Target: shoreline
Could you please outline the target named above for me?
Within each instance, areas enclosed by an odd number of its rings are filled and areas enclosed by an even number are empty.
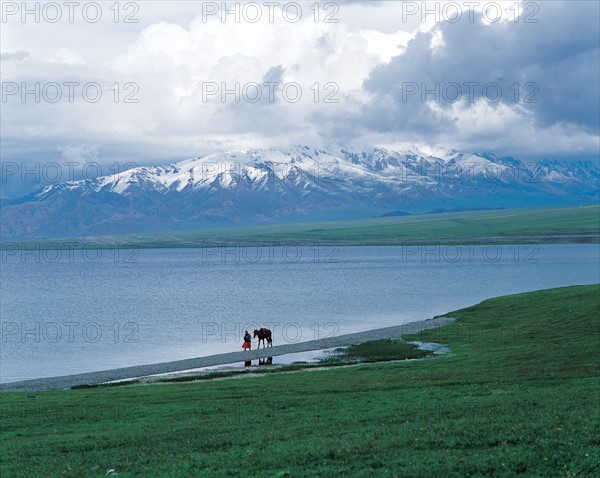
[[[92,243],[97,250],[131,249],[136,250],[188,249],[211,249],[215,247],[235,246],[241,243],[248,246],[261,247],[284,247],[288,242],[284,240],[275,239],[269,240],[241,236],[243,237],[217,237],[198,240],[165,242],[141,241],[105,241],[101,238],[94,237],[90,243],[86,243],[87,238],[61,239],[4,240],[0,241],[0,251],[16,252],[23,251],[38,250],[45,245],[51,245],[54,250],[85,250]],[[390,246],[410,246],[419,247],[435,245],[477,246],[494,245],[502,246],[519,245],[587,245],[600,244],[600,235],[588,233],[580,234],[524,235],[484,236],[457,236],[434,238],[410,239],[387,239],[327,240],[328,244],[340,247]],[[303,246],[314,245],[315,242],[323,242],[323,239],[299,239],[294,241],[294,245]],[[16,249],[11,246],[18,245]],[[12,247],[7,250],[7,245]]]
[[[396,326],[374,329],[362,332],[342,335],[292,344],[285,344],[263,349],[227,353],[181,360],[84,373],[63,376],[24,380],[0,384],[0,392],[26,392],[68,389],[76,386],[87,385],[94,385],[109,382],[177,372],[212,366],[224,365],[263,358],[279,356],[294,353],[348,346],[369,341],[400,337],[407,334],[414,334],[425,330],[437,328],[447,325],[456,319],[448,317],[439,317],[420,321],[412,322]]]

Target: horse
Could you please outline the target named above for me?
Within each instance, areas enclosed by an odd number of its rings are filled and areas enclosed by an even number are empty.
[[[262,328],[258,330],[254,329],[254,338],[258,337],[259,339],[257,349],[260,348],[261,341],[263,344],[263,348],[265,348],[265,339],[268,345],[268,346],[272,347],[272,334],[270,330],[265,328]]]

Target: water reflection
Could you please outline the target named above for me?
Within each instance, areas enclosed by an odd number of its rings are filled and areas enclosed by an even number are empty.
[[[268,358],[263,358],[259,359],[259,363],[258,364],[259,366],[266,365],[272,365],[273,363],[273,357],[266,357]]]
[[[257,364],[259,366],[269,365],[273,365],[273,357],[268,357],[266,358],[259,358]],[[252,366],[252,360],[248,360],[244,362],[244,367],[248,367]]]

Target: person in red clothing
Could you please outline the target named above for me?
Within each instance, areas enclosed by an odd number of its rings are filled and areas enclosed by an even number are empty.
[[[244,336],[244,342],[242,346],[243,349],[246,350],[251,350],[251,340],[252,338],[248,331],[245,331]]]

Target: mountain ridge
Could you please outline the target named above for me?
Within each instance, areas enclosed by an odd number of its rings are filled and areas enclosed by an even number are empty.
[[[592,162],[541,161],[535,164],[487,153],[466,153],[452,151],[436,156],[410,151],[396,151],[384,148],[361,150],[342,149],[334,153],[304,145],[283,150],[269,149],[218,153],[161,166],[139,166],[117,174],[51,185],[19,200],[2,203],[0,225],[2,239],[38,238],[177,230],[195,227],[272,223],[285,221],[378,216],[391,210],[422,212],[437,208],[478,207],[523,207],[535,205],[566,205],[598,201],[598,167]]]

